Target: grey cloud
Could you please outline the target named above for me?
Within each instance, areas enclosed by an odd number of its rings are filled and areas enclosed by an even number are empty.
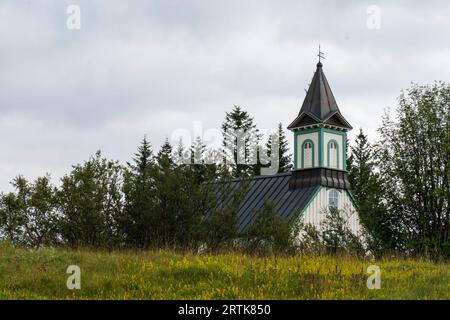
[[[181,128],[191,129],[193,121],[202,120],[205,128],[219,127],[225,113],[236,103],[248,109],[262,128],[274,128],[280,120],[286,125],[297,113],[315,67],[317,47],[320,42],[326,56],[324,69],[342,111],[357,129],[360,125],[374,137],[384,109],[395,104],[401,89],[409,86],[410,81],[425,83],[450,79],[450,23],[447,18],[450,14],[450,6],[447,1],[413,3],[409,1],[286,1],[191,1],[97,0],[45,1],[3,0],[0,5],[0,164],[0,190],[8,189],[8,183],[18,172],[33,177],[49,171],[57,177],[70,169],[70,165],[83,160],[98,149],[102,149],[107,156],[124,161],[128,160],[144,134],[148,134],[156,148],[175,130]],[[67,31],[65,10],[68,4],[78,4],[82,11],[82,30]],[[381,6],[382,21],[381,30],[368,30],[366,26],[366,8],[373,4]]]

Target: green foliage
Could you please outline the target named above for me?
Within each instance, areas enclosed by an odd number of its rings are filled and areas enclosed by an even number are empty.
[[[298,227],[300,231],[299,233],[301,236],[297,242],[297,248],[299,252],[304,253],[309,253],[320,254],[325,252],[324,246],[322,242],[321,233],[315,226],[309,223],[306,224],[302,222],[298,222]]]
[[[128,177],[125,181],[126,208],[125,216],[129,226],[126,230],[128,245],[135,247],[147,247],[158,248],[163,247],[193,249],[199,248],[204,244],[210,244],[214,246],[221,246],[226,242],[230,242],[230,231],[224,223],[229,217],[232,208],[218,209],[214,190],[211,183],[222,179],[229,179],[229,173],[222,167],[215,165],[204,165],[205,146],[198,138],[190,149],[192,160],[196,151],[200,159],[196,159],[198,163],[184,164],[182,158],[186,152],[181,142],[175,152],[167,139],[156,157],[152,157],[152,152],[144,152],[146,141],[141,145],[135,159],[145,159],[147,165],[144,170],[135,170],[144,167],[136,160],[127,173]],[[215,229],[219,220],[222,224],[220,230]],[[211,240],[207,237],[211,234],[215,235]]]
[[[450,220],[449,200],[450,196],[449,168],[450,140],[449,128],[450,118],[450,85],[440,82],[430,86],[421,86],[414,84],[400,95],[396,116],[393,120],[388,112],[379,130],[381,138],[376,145],[370,145],[365,135],[360,131],[350,159],[350,178],[355,196],[359,205],[360,218],[367,232],[368,249],[377,255],[394,250],[403,251],[408,253],[450,257],[450,242],[449,238]]]
[[[341,210],[331,207],[325,211],[326,217],[321,224],[321,238],[325,249],[330,253],[337,253],[342,252],[362,254],[365,252],[364,248],[358,236],[353,233],[349,227],[348,222],[351,215],[356,213],[345,210]]]
[[[351,216],[356,213],[346,208],[340,210],[333,207],[329,207],[321,212],[325,217],[322,221],[319,227],[309,224],[300,224],[300,240],[297,245],[300,252],[307,253],[345,254],[363,256],[366,252],[363,242],[362,234],[354,234],[350,228],[348,222]]]
[[[24,231],[23,227],[26,222],[26,217],[22,213],[23,206],[23,202],[19,199],[17,195],[13,193],[9,193],[5,195],[3,193],[0,198],[0,232],[3,236],[3,238],[13,243],[17,243],[22,241],[22,236]]]
[[[209,200],[212,205],[206,221],[206,225],[207,231],[205,235],[207,248],[212,251],[220,249],[232,248],[235,244],[236,239],[239,237],[239,221],[237,212],[242,201],[245,196],[248,189],[248,185],[245,180],[241,181],[242,186],[240,188],[236,188],[230,191],[230,183],[223,178],[212,186],[215,193],[222,195],[221,198],[214,196]]]
[[[205,245],[212,250],[232,247],[238,237],[238,209],[247,188],[243,179],[240,187],[232,192],[227,189],[233,177],[247,177],[259,173],[259,164],[252,163],[258,156],[251,142],[259,143],[259,134],[251,116],[237,106],[227,115],[222,127],[226,138],[235,142],[232,157],[236,162],[239,151],[248,164],[233,164],[231,169],[216,161],[212,165],[210,160],[222,154],[209,151],[199,137],[188,149],[180,143],[175,151],[167,139],[156,156],[145,137],[126,169],[114,161],[103,158],[99,152],[85,162],[74,166],[71,172],[63,177],[58,188],[52,185],[48,176],[39,178],[32,183],[20,176],[13,181],[14,192],[0,195],[0,237],[14,244],[36,248],[61,244],[76,247],[120,248],[124,247],[155,248],[166,247],[197,250]],[[449,223],[450,219],[449,153],[450,85],[438,82],[433,86],[413,86],[401,95],[397,115],[393,121],[387,115],[380,130],[381,140],[375,145],[370,144],[362,131],[358,135],[347,163],[354,194],[359,206],[359,217],[365,228],[366,247],[378,257],[391,250],[437,257],[450,257]],[[287,252],[293,250],[328,252],[362,252],[359,238],[349,232],[344,212],[330,210],[320,230],[306,225],[301,229],[303,236],[299,242],[297,227],[278,217],[272,204],[266,203],[263,209],[256,213],[256,221],[245,236],[250,252]],[[278,130],[280,141],[280,173],[290,169],[290,157],[287,150],[287,142],[280,123]],[[249,133],[243,150],[237,151],[236,140],[229,131],[241,130]],[[269,139],[267,147],[271,147],[273,139]]]
[[[349,161],[350,165],[349,175],[349,179],[352,186],[352,192],[358,203],[358,211],[360,220],[366,231],[367,249],[374,254],[380,254],[388,250],[394,250],[396,246],[396,233],[389,221],[386,211],[385,204],[382,199],[383,189],[380,175],[376,170],[376,160],[374,147],[369,142],[366,136],[361,129],[356,138]]]
[[[276,211],[274,204],[270,202],[266,202],[262,208],[256,212],[256,218],[247,233],[245,237],[248,243],[247,247],[250,252],[263,253],[268,251],[279,252],[286,252],[292,249],[294,244],[294,239],[291,227],[288,221],[280,217]]]
[[[58,218],[56,209],[57,201],[55,193],[55,188],[51,185],[49,176],[41,177],[37,178],[34,183],[29,183],[23,176],[18,176],[12,183],[16,193],[12,193],[0,196],[0,227],[8,240],[12,242],[36,248],[53,245],[57,243]]]
[[[450,192],[449,168],[450,140],[450,85],[445,83],[437,83],[432,86],[424,86],[414,85],[400,96],[396,119],[391,120],[389,115],[385,116],[382,127],[380,128],[381,140],[377,149],[379,170],[381,175],[383,188],[382,200],[386,203],[387,208],[386,212],[389,223],[398,234],[397,238],[398,248],[404,250],[432,255],[443,255],[450,256],[449,248],[450,210],[449,206]]]
[[[278,159],[279,163],[278,172],[279,173],[289,172],[292,168],[293,164],[292,163],[292,158],[290,153],[289,155],[289,145],[286,136],[284,132],[282,123],[279,123],[277,133],[270,136],[267,142],[266,147],[268,157],[271,159],[271,154],[272,148],[278,147],[279,154]],[[275,140],[279,143],[276,145],[271,142]]]
[[[228,205],[220,210],[215,210],[212,214],[207,223],[207,234],[206,243],[209,250],[214,251],[223,248],[231,248],[236,238],[238,238],[238,230],[239,224],[238,217],[236,213],[236,209],[233,205]]]
[[[448,285],[450,281],[449,263],[438,263],[423,259],[390,258],[372,261],[341,255],[317,255],[273,256],[256,257],[244,254],[233,253],[206,255],[184,253],[162,250],[143,252],[130,251],[104,252],[83,250],[71,251],[59,249],[43,249],[34,251],[17,249],[0,242],[0,299],[98,299],[102,300],[147,299],[298,299],[436,299],[450,300]],[[382,290],[367,290],[366,283],[368,277],[367,266],[377,264],[382,269]],[[66,286],[67,277],[66,270],[68,265],[79,265],[82,273],[81,290],[68,290]]]
[[[61,215],[61,223],[60,230],[64,243],[70,246],[89,246],[93,247],[112,246],[121,240],[119,229],[121,219],[123,202],[122,203],[121,183],[123,175],[123,168],[116,162],[110,161],[101,157],[101,153],[97,152],[91,159],[82,164],[74,166],[72,172],[62,178],[62,184],[57,193],[59,210]]]
[[[241,187],[228,194],[233,200],[223,207],[216,196],[217,186],[229,184],[230,179],[244,167],[240,167],[233,172],[217,161],[217,153],[208,151],[199,137],[187,151],[180,142],[175,152],[167,139],[155,157],[146,136],[129,164],[123,168],[118,162],[104,159],[99,151],[86,162],[74,166],[70,173],[63,177],[58,188],[51,185],[49,177],[40,178],[31,184],[21,176],[14,180],[15,192],[0,195],[0,239],[6,239],[17,245],[32,247],[63,245],[74,247],[119,248],[125,247],[142,248],[158,248],[163,247],[197,249],[206,244],[212,247],[230,246],[237,237],[237,210],[243,195]],[[233,130],[241,128],[257,135],[256,127],[248,114],[237,107],[228,116]],[[239,173],[249,175],[254,168],[249,166]],[[251,157],[253,151],[247,145],[245,157]],[[184,161],[191,156],[191,164]]]
[[[259,174],[261,165],[258,160],[258,148],[260,136],[253,119],[249,114],[238,106],[234,106],[232,111],[226,113],[225,119],[222,125],[223,139],[223,147],[229,146],[231,150],[226,150],[227,155],[230,159],[229,160],[233,177],[246,177]],[[238,139],[237,135],[238,131],[245,135],[244,144],[242,147],[238,147]],[[242,159],[245,163],[239,163],[238,159]]]
[[[157,203],[155,181],[155,175],[157,171],[152,149],[145,136],[133,159],[133,164],[128,163],[128,169],[124,173],[124,179],[123,190],[125,199],[124,212],[119,224],[124,238],[127,245],[139,247],[148,247],[152,242],[155,229],[154,226],[157,220],[154,209]]]
[[[195,184],[201,184],[207,182],[214,181],[220,175],[219,168],[220,165],[216,163],[213,152],[208,150],[206,146],[203,142],[200,137],[197,137],[191,147],[190,152],[190,167],[195,180]]]

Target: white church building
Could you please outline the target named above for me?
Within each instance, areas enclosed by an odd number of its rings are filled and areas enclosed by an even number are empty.
[[[287,128],[293,133],[294,145],[294,166],[292,172],[267,176],[259,176],[251,178],[248,182],[248,191],[238,210],[240,232],[245,232],[254,220],[256,211],[262,207],[266,201],[272,202],[280,216],[292,222],[301,221],[305,223],[310,223],[319,228],[326,216],[324,213],[328,207],[335,207],[347,213],[347,223],[353,233],[358,234],[361,229],[357,212],[357,206],[353,198],[346,168],[347,150],[347,132],[352,128],[340,111],[324,73],[322,64],[320,60],[300,110],[297,116]],[[242,182],[237,179],[229,184],[230,191],[240,186]]]

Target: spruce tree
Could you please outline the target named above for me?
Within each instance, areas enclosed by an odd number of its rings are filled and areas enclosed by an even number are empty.
[[[205,181],[208,168],[208,165],[205,164],[206,146],[202,141],[200,137],[197,137],[191,147],[191,167],[194,177],[196,183],[200,183]]]
[[[227,140],[230,150],[225,150],[228,155],[233,177],[243,177],[253,175],[259,168],[257,149],[259,141],[259,135],[252,117],[245,111],[238,106],[235,106],[231,112],[227,112],[224,122],[222,123],[223,141],[223,147],[227,147]],[[243,142],[243,148],[238,148],[237,136],[239,131],[243,134],[245,134],[245,138]],[[257,163],[252,163],[255,159]]]
[[[156,230],[156,222],[157,218],[155,215],[154,209],[157,202],[154,181],[155,170],[156,170],[152,148],[146,137],[144,137],[133,159],[133,164],[128,163],[128,169],[125,175],[124,184],[124,188],[126,200],[125,209],[125,214],[122,223],[126,240],[128,244],[140,247],[148,247],[154,244],[154,237]]]
[[[176,165],[173,158],[173,148],[168,139],[166,138],[164,143],[161,147],[158,153],[156,158],[158,166],[160,170],[166,172],[164,173],[168,173],[172,171]]]
[[[353,193],[361,203],[365,202],[370,192],[370,186],[368,183],[372,176],[374,167],[372,150],[367,138],[362,129],[361,128],[356,138],[354,147],[352,147],[351,161],[349,178],[353,189]]]
[[[357,201],[360,220],[365,228],[366,232],[368,248],[372,253],[376,254],[395,248],[395,232],[392,228],[383,203],[381,199],[382,188],[379,176],[375,169],[374,149],[361,129],[356,138],[348,164],[349,170],[349,179],[352,186],[352,193],[355,197]]]
[[[155,176],[155,185],[158,204],[155,211],[157,218],[157,243],[158,247],[176,245],[177,217],[180,213],[180,208],[184,202],[184,193],[179,188],[184,181],[182,171],[183,165],[177,166],[173,158],[173,148],[168,139],[166,138],[156,157],[157,168],[157,172]]]
[[[151,146],[145,135],[138,149],[133,158],[133,164],[128,163],[128,165],[135,173],[139,175],[144,176],[148,174],[148,170],[154,163],[153,154]]]
[[[268,140],[266,144],[266,149],[269,159],[271,159],[272,143],[274,139],[278,141],[278,149],[279,155],[278,159],[279,163],[278,173],[288,172],[292,169],[292,165],[291,154],[289,154],[289,149],[287,140],[284,132],[282,123],[279,123],[277,133],[270,135]]]
[[[190,161],[190,154],[188,149],[187,151],[183,143],[183,140],[180,138],[177,145],[175,150],[172,155],[174,163],[178,166],[184,164],[186,164],[186,161]]]

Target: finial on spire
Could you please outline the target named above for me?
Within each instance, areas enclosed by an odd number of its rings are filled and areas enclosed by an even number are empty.
[[[321,46],[319,44],[319,54],[318,52],[319,61],[317,65],[319,67],[321,67],[322,66],[321,59],[325,59],[324,54],[321,50]]]

